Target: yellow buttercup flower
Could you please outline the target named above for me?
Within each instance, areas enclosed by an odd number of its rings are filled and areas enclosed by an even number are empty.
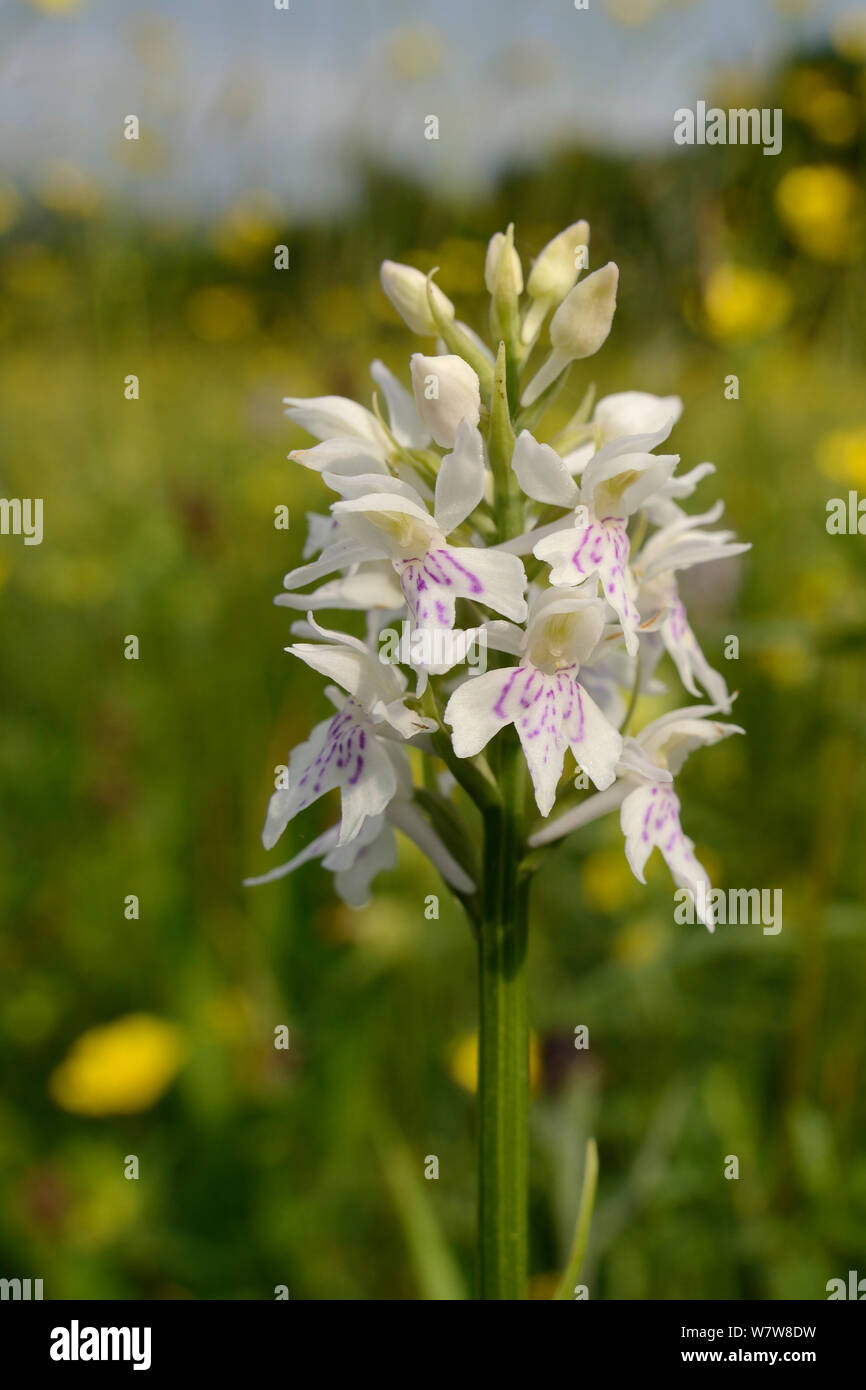
[[[853,260],[861,253],[863,229],[863,195],[856,182],[848,172],[834,164],[801,166],[791,170],[782,177],[776,189],[775,200],[778,213],[790,237],[801,250],[814,259],[834,264]]]
[[[475,1094],[477,1087],[478,1061],[478,1039],[476,1033],[467,1033],[457,1038],[451,1046],[448,1059],[448,1071],[452,1079],[465,1090]],[[530,1088],[535,1091],[541,1077],[541,1047],[535,1032],[530,1032],[529,1072]]]
[[[773,272],[726,263],[714,268],[704,287],[703,304],[705,325],[710,334],[719,341],[728,341],[753,337],[774,331],[786,320],[790,309],[791,295],[787,282]]]
[[[64,1060],[51,1076],[48,1091],[61,1108],[75,1114],[95,1116],[138,1113],[155,1104],[171,1084],[184,1060],[185,1050],[180,1031],[175,1025],[148,1014],[131,1014],[106,1025],[90,1029],[79,1037]]]

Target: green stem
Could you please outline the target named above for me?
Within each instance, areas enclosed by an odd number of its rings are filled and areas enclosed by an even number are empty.
[[[527,1265],[528,1187],[529,1037],[526,975],[529,879],[519,874],[522,846],[523,761],[518,748],[502,750],[511,756],[505,771],[503,805],[486,810],[482,914],[478,933],[479,965],[479,1170],[478,1271],[479,1297],[484,1300],[522,1300],[526,1298]]]

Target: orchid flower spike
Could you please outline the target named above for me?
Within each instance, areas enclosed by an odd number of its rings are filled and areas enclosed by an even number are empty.
[[[490,340],[465,323],[432,275],[390,259],[381,266],[381,287],[409,330],[421,339],[402,372],[375,359],[363,402],[333,395],[284,399],[295,436],[289,457],[331,496],[309,514],[307,542],[296,545],[277,605],[307,615],[293,623],[287,653],[321,675],[334,710],[291,752],[270,797],[262,840],[269,850],[301,813],[329,798],[335,809],[280,867],[251,877],[249,883],[272,883],[317,861],[333,873],[337,892],[353,905],[366,902],[374,879],[395,865],[399,834],[413,841],[477,922],[491,893],[481,838],[505,819],[519,864],[534,863],[546,846],[609,811],[619,811],[628,862],[641,882],[649,855],[658,847],[678,884],[694,892],[709,880],[683,828],[674,779],[687,752],[743,731],[714,717],[733,706],[726,684],[704,657],[678,589],[679,572],[705,563],[737,560],[748,547],[718,523],[722,503],[690,517],[683,506],[714,466],[701,462],[678,474],[679,455],[659,452],[682,414],[680,396],[625,390],[596,399],[590,382],[573,418],[555,433],[542,417],[563,371],[599,351],[612,329],[620,274],[614,262],[588,272],[589,225],[581,219],[545,245],[525,278],[512,223],[489,239],[484,269]],[[623,730],[649,699],[667,698],[668,675],[710,704],[672,710],[629,736]],[[321,625],[327,611],[345,615],[351,631]],[[537,812],[544,827],[528,834]],[[575,791],[595,788],[575,805]]]

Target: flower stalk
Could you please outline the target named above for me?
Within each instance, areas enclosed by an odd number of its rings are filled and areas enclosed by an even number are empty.
[[[478,1098],[478,1199],[477,1272],[479,1298],[483,1300],[524,1300],[527,1284],[529,1067],[529,1031],[527,978],[529,878],[521,876],[523,780],[520,753],[516,738],[507,750],[503,805],[489,809],[484,819],[483,911],[478,933],[479,1039]]]

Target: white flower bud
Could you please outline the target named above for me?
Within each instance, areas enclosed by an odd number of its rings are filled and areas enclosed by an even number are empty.
[[[523,292],[523,276],[520,258],[513,244],[513,223],[507,233],[496,232],[488,244],[485,266],[485,282],[488,292],[492,295],[508,296],[515,299]]]
[[[589,224],[583,219],[567,228],[548,243],[535,261],[527,282],[527,290],[531,298],[560,302],[574,285],[581,269],[586,269],[586,255],[579,256],[580,247],[588,250],[590,235]]]
[[[533,302],[526,315],[521,334],[522,342],[528,343],[534,340],[548,311],[558,305],[574,285],[581,271],[588,267],[589,225],[584,219],[567,228],[548,243],[535,261],[527,282],[527,291]]]
[[[568,352],[570,359],[581,359],[596,353],[609,335],[615,310],[619,271],[615,263],[610,263],[589,275],[570,291],[554,315],[550,325],[550,339],[554,347]]]
[[[383,290],[394,307],[411,331],[424,336],[436,335],[438,330],[431,313],[427,295],[427,277],[420,271],[412,267],[387,260],[381,264],[380,277]],[[445,319],[452,320],[455,314],[455,308],[448,297],[431,281],[431,294],[438,311]]]
[[[471,366],[457,355],[426,356],[415,352],[410,359],[412,383],[415,399],[419,414],[435,440],[442,447],[453,448],[458,426],[464,419],[474,426],[478,424],[480,413],[480,389],[478,376]]]
[[[615,310],[619,271],[615,263],[610,262],[574,286],[555,313],[550,325],[550,335],[553,351],[527,388],[520,401],[523,406],[531,405],[559,375],[570,362],[590,356],[599,350],[609,334]]]

